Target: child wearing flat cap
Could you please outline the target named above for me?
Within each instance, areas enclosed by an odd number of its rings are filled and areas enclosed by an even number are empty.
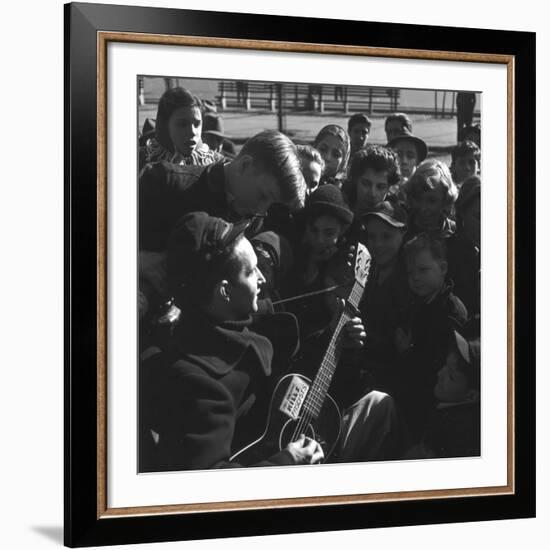
[[[407,213],[399,203],[384,201],[362,216],[360,223],[363,236],[362,240],[372,255],[373,260],[371,271],[360,307],[362,319],[367,329],[367,339],[363,354],[365,366],[374,377],[373,383],[379,388],[392,393],[392,378],[394,371],[393,339],[400,313],[408,302],[409,294],[404,260],[402,250],[407,227]]]

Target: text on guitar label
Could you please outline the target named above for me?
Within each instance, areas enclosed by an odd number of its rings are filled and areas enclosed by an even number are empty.
[[[309,389],[309,384],[301,378],[297,376],[293,376],[291,381],[279,408],[281,412],[287,415],[294,420],[298,418],[302,405]]]

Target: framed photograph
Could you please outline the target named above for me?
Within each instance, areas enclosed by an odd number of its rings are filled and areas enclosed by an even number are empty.
[[[73,3],[65,5],[65,544],[75,547],[531,517],[535,515],[534,267],[535,263],[535,33],[364,22],[272,16]],[[382,236],[397,244],[378,244]]]

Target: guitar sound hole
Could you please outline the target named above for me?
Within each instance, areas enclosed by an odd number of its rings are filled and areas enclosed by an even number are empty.
[[[311,424],[309,423],[305,425],[297,431],[297,426],[301,423],[301,419],[299,417],[296,421],[291,419],[286,422],[283,427],[280,434],[279,446],[282,451],[289,443],[298,439],[301,434],[305,434],[308,438],[316,439],[316,434]]]

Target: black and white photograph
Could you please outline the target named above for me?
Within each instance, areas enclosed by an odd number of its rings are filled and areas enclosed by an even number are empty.
[[[192,78],[184,75],[137,76],[136,148],[138,211],[138,354],[138,469],[139,473],[394,461],[430,460],[481,456],[481,278],[482,93],[475,89],[420,89],[340,84]]]

